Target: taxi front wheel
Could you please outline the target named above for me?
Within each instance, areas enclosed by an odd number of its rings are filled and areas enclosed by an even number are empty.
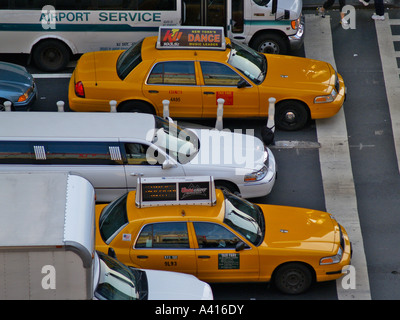
[[[287,100],[281,102],[277,104],[275,114],[275,122],[278,129],[289,131],[293,131],[301,129],[306,125],[309,120],[309,116],[308,107],[300,101],[292,100]]]
[[[293,295],[302,293],[309,289],[312,283],[313,278],[312,273],[309,268],[305,265],[300,263],[290,263],[282,266],[277,270],[274,276],[274,283],[278,290],[284,293]]]

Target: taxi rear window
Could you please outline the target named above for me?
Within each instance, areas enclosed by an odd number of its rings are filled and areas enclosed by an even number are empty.
[[[105,207],[99,219],[99,228],[100,234],[102,238],[105,243],[109,244],[112,240],[128,223],[126,204],[128,193],[123,196],[115,200]]]
[[[129,73],[142,61],[141,52],[141,51],[143,40],[142,40],[128,49],[122,53],[118,59],[117,64],[117,73],[120,79],[124,80]]]

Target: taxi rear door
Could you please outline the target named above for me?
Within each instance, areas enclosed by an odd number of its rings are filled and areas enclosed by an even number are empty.
[[[156,105],[158,110],[163,110],[162,100],[170,100],[169,113],[170,117],[201,117],[202,113],[201,94],[201,88],[197,84],[196,74],[194,61],[163,61],[155,64],[151,70],[147,79],[143,86],[143,93],[145,97],[152,101],[153,104]]]
[[[203,118],[215,118],[217,114],[218,99],[221,98],[225,100],[224,107],[224,116],[229,117],[256,117],[260,116],[259,91],[257,86],[248,81],[235,70],[229,66],[223,63],[208,61],[200,61],[203,85],[202,84]],[[265,108],[269,107],[266,104]]]
[[[237,235],[222,225],[216,223],[204,222],[193,222],[190,228],[195,234],[197,241],[196,255],[197,269],[197,277],[202,280],[212,282],[216,282],[227,281],[231,282],[250,281],[255,281],[259,280],[259,263],[258,248],[251,246]],[[241,242],[245,242],[245,248],[236,252],[236,245]]]
[[[130,258],[133,264],[145,269],[166,270],[170,271],[187,273],[196,275],[196,262],[194,249],[191,247],[186,222],[158,222],[144,225],[139,234],[130,251]]]

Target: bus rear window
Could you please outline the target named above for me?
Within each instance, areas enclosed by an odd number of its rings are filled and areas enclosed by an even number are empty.
[[[124,80],[129,73],[142,61],[141,54],[141,49],[143,41],[144,40],[142,40],[131,47],[122,53],[118,59],[117,64],[117,73],[120,79]]]

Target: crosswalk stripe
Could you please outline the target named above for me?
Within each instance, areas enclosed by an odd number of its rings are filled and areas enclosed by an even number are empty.
[[[352,265],[355,269],[356,275],[356,289],[345,289],[342,285],[342,278],[337,280],[337,290],[338,298],[344,300],[367,300],[371,299],[367,267],[359,218],[349,150],[347,130],[343,108],[333,118],[316,120],[318,141],[320,144],[319,153],[326,207],[327,211],[333,214],[346,229],[352,242],[353,252]],[[329,15],[324,19],[313,14],[305,14],[307,29],[304,46],[306,57],[329,62],[336,69],[335,58],[334,60],[330,20]]]

